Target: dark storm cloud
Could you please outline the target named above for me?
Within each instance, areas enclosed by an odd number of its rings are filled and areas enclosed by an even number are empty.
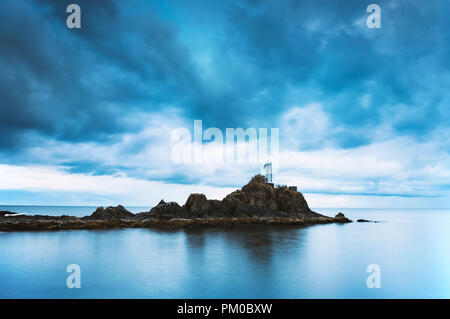
[[[382,11],[382,30],[370,30],[365,25],[367,1],[238,1],[229,11],[229,39],[228,54],[240,57],[254,70],[253,77],[257,78],[255,87],[246,90],[247,94],[264,88],[268,90],[268,96],[278,96],[278,103],[269,99],[259,104],[259,108],[273,115],[290,105],[282,103],[288,86],[300,87],[309,92],[303,99],[295,99],[290,102],[301,105],[317,101],[322,102],[334,125],[345,127],[348,131],[335,137],[335,141],[342,146],[357,146],[370,142],[371,130],[384,122],[389,111],[388,120],[398,115],[399,122],[393,124],[398,134],[411,134],[419,137],[430,132],[433,127],[449,125],[448,114],[439,102],[447,98],[448,91],[436,88],[430,79],[449,84],[447,62],[450,58],[448,36],[444,31],[450,27],[450,21],[442,14],[450,9],[448,2],[440,1],[425,4],[421,1],[379,1]],[[371,108],[361,108],[359,101],[363,94],[370,94]],[[408,105],[407,110],[397,108],[398,103]],[[366,136],[361,136],[361,130],[367,126]],[[407,124],[401,124],[408,117]]]
[[[344,1],[241,1],[219,2],[211,8],[207,4],[173,1],[170,10],[158,5],[160,1],[75,1],[82,7],[82,30],[70,30],[65,27],[65,7],[74,1],[35,0],[31,1],[4,1],[0,8],[0,97],[0,147],[3,151],[30,141],[29,132],[35,132],[51,139],[71,141],[102,141],[107,144],[115,134],[140,130],[139,122],[128,120],[136,112],[157,112],[168,104],[182,109],[187,120],[203,118],[205,127],[268,127],[277,125],[279,116],[291,107],[321,102],[333,125],[344,129],[328,137],[341,147],[352,147],[370,143],[372,130],[388,121],[399,135],[424,136],[436,127],[448,125],[448,97],[444,86],[449,83],[449,20],[445,15],[449,8],[448,1],[378,1],[382,9],[382,30],[369,30],[365,25],[367,1],[356,0]],[[210,78],[198,65],[195,58],[206,49],[210,55]],[[361,108],[360,101],[364,94],[370,95],[370,106]],[[201,22],[185,18],[196,15],[201,7]],[[192,38],[204,39],[202,44],[195,43]]]
[[[196,75],[189,61],[189,54],[178,41],[175,30],[159,21],[153,12],[144,15],[120,16],[117,3],[112,1],[78,1],[82,9],[82,30],[70,30],[65,27],[65,7],[71,1],[7,1],[2,4],[0,15],[0,69],[3,75],[0,81],[0,94],[2,98],[0,123],[3,133],[0,138],[0,145],[4,148],[17,146],[22,135],[32,130],[63,140],[100,140],[110,134],[137,129],[124,122],[123,117],[137,110],[153,111],[159,109],[161,103],[183,101],[185,93],[196,88]]]

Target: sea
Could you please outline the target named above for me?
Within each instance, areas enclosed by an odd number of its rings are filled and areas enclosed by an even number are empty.
[[[261,225],[224,228],[200,228],[173,230],[139,229],[12,232],[0,232],[0,298],[218,298],[339,298],[450,298],[450,210],[425,210],[333,209],[314,209],[333,217],[339,210],[352,220],[362,218],[378,222],[303,226],[271,226]],[[84,216],[92,213],[96,207],[0,206],[0,210],[6,210],[35,214]],[[148,211],[147,207],[125,207],[133,212]]]

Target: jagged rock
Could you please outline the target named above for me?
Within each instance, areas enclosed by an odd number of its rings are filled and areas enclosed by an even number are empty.
[[[275,188],[272,184],[266,183],[263,175],[257,175],[252,178],[250,182],[241,189],[230,194],[222,201],[232,217],[283,217],[287,218],[308,217],[316,217],[323,216],[310,210],[306,201],[301,193],[295,190],[283,186]]]
[[[161,219],[184,218],[190,219],[195,218],[306,218],[309,220],[314,220],[314,218],[325,217],[310,210],[306,201],[302,194],[294,189],[290,189],[286,187],[276,187],[267,183],[262,175],[256,175],[251,179],[249,183],[240,189],[233,192],[226,196],[222,201],[216,200],[208,200],[204,194],[191,194],[188,198],[185,204],[181,207],[176,203],[167,203],[163,200],[149,212],[136,215],[137,219],[156,218]]]
[[[182,208],[177,202],[166,202],[162,200],[148,212],[144,212],[134,215],[122,206],[104,208],[99,206],[92,215],[81,218],[69,216],[46,216],[34,215],[7,217],[2,217],[12,212],[0,212],[0,230],[33,230],[44,229],[48,230],[69,229],[92,229],[122,227],[187,227],[191,225],[212,225],[263,224],[292,224],[305,225],[329,223],[346,223],[351,221],[339,212],[334,218],[325,216],[311,211],[303,195],[294,188],[290,188],[283,186],[274,187],[272,183],[266,183],[264,177],[256,174],[245,187],[229,194],[222,200],[208,200],[204,194],[191,194]]]
[[[189,217],[196,218],[208,217],[212,211],[213,207],[204,194],[190,194],[186,202],[183,206],[183,209],[187,212]]]
[[[185,215],[183,209],[175,202],[169,202],[167,203],[163,200],[161,200],[157,206],[153,207],[150,211],[151,212],[139,214],[139,217],[144,219],[147,218],[152,218],[168,220],[173,218],[177,218],[181,217]]]
[[[256,176],[252,178],[250,182],[242,188],[242,192],[246,195],[247,203],[252,206],[262,207],[268,209],[275,211],[280,210],[278,205],[278,201],[277,197],[276,190],[273,186],[269,185],[265,182],[264,177],[260,175],[256,175]]]
[[[301,193],[293,190],[291,190],[286,187],[280,187],[276,189],[276,194],[279,210],[290,214],[299,217],[303,215],[312,216],[319,216],[319,214],[312,212],[309,207],[306,201]]]
[[[339,212],[335,217],[335,220],[340,223],[348,223],[352,221],[345,217],[345,215],[343,213]]]
[[[210,215],[211,218],[224,218],[228,216],[230,216],[229,215],[223,201],[217,200],[208,200],[209,203],[212,208]]]
[[[106,209],[101,206],[97,208],[95,212],[89,216],[88,217],[84,217],[82,218],[89,219],[99,220],[108,219],[126,219],[133,218],[135,215],[127,210],[123,207],[123,206],[119,205],[117,207],[113,207],[111,206],[106,208]]]
[[[226,211],[229,216],[238,218],[249,217],[276,217],[279,210],[275,190],[272,186],[266,183],[264,177],[260,175],[256,175],[251,181],[240,190],[236,190],[225,197],[222,202]]]

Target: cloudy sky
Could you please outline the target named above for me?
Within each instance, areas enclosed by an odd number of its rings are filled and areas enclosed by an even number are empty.
[[[261,168],[254,164],[178,164],[171,159],[171,132],[180,126],[192,131],[194,120],[203,120],[203,128],[279,128],[280,148],[280,166],[273,178],[276,184],[298,185],[312,207],[450,208],[450,18],[450,2],[446,0],[376,0],[381,8],[382,29],[368,29],[366,7],[375,1],[355,0],[297,0],[293,1],[249,0],[92,1],[84,0],[3,0],[0,9],[0,204],[83,205],[104,205],[153,206],[162,198],[183,203],[190,192],[201,192],[212,198],[219,198],[242,185]],[[79,4],[82,11],[82,29],[66,28],[66,6],[71,3]]]

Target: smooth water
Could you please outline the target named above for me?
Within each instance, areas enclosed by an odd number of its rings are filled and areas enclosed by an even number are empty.
[[[372,219],[383,222],[321,225],[306,227],[256,226],[225,229],[201,229],[168,231],[141,229],[99,231],[22,232],[0,233],[0,298],[450,298],[450,211],[402,211],[344,210],[351,219],[361,218]],[[66,285],[66,266],[77,263],[81,268],[81,288],[68,289]],[[366,272],[368,264],[378,264],[381,268],[381,288],[367,288],[366,280],[370,273]]]

